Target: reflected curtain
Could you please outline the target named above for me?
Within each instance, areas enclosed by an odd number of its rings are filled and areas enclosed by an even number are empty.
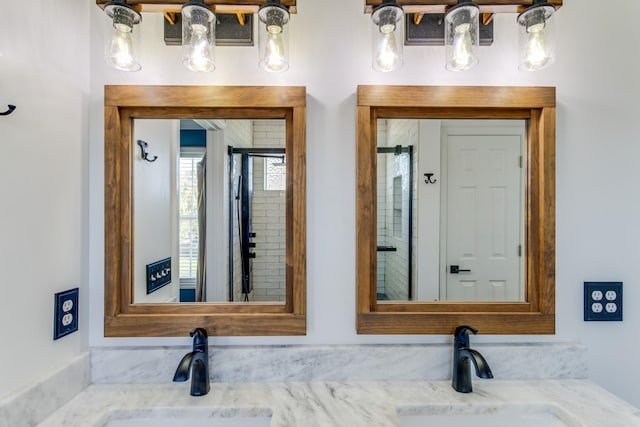
[[[206,153],[197,165],[197,195],[198,231],[199,235],[198,242],[198,257],[196,283],[196,302],[206,302],[206,290],[205,286],[206,280]]]

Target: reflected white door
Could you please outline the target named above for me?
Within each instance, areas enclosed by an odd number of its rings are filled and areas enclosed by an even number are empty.
[[[522,170],[521,159],[524,135],[488,135],[484,134],[460,135],[443,132],[443,154],[446,158],[446,187],[443,217],[446,221],[446,255],[443,275],[446,279],[446,301],[523,301],[521,256],[522,186]],[[488,128],[478,133],[492,132]]]

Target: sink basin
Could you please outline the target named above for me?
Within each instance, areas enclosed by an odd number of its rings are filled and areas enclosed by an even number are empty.
[[[267,409],[235,409],[187,408],[156,408],[152,409],[125,411],[121,410],[111,412],[103,427],[181,427],[185,426],[194,427],[269,427],[271,423],[271,411]]]
[[[412,408],[399,408],[398,413],[401,427],[437,427],[441,426],[452,427],[536,427],[574,427],[579,425],[572,420],[570,416],[555,404],[514,405],[509,405],[435,406],[428,406]]]
[[[222,417],[200,418],[176,418],[136,418],[112,420],[108,421],[105,427],[179,427],[183,426],[196,427],[270,427],[271,419],[267,417],[236,417],[226,418]]]

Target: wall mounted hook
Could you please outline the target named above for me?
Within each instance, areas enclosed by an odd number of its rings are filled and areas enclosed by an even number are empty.
[[[8,106],[8,110],[4,112],[0,113],[1,116],[5,116],[11,114],[16,108],[16,106],[14,105],[9,104]]]
[[[148,143],[142,140],[138,140],[137,143],[140,147],[141,151],[141,158],[144,160],[148,162],[154,162],[157,160],[158,156],[153,156],[153,158],[150,158],[148,151],[147,153]]]
[[[425,173],[424,175],[426,179],[425,178],[425,183],[428,184],[433,184],[437,183],[437,179],[433,179],[433,177],[434,173]]]

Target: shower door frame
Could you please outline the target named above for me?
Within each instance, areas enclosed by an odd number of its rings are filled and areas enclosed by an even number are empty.
[[[400,145],[392,147],[377,147],[377,154],[409,154],[409,183],[408,206],[408,251],[407,249],[408,257],[407,287],[408,285],[407,300],[410,301],[413,299],[413,243],[413,224],[414,182],[414,149],[413,145],[403,146]],[[385,251],[378,248],[376,252],[383,252]]]

